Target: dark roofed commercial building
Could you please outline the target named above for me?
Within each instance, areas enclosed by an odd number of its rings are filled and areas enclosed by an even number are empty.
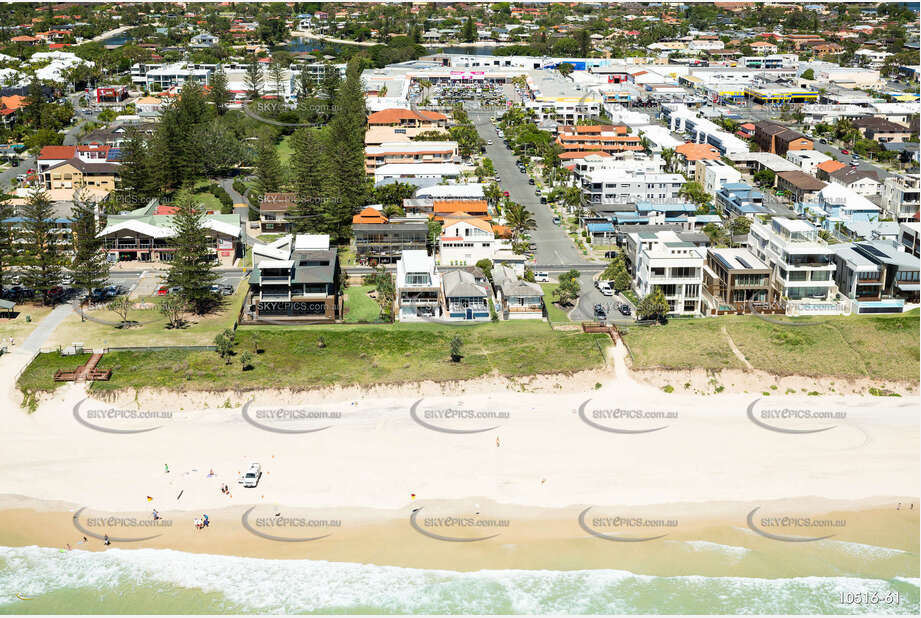
[[[755,124],[754,140],[762,151],[784,156],[790,150],[812,150],[813,142],[800,133],[777,123],[769,121],[762,121]]]

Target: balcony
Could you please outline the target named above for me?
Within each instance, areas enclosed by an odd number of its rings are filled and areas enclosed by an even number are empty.
[[[260,275],[260,283],[289,283],[291,278],[290,275]]]

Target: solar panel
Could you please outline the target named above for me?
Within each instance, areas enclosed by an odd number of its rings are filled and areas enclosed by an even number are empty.
[[[861,244],[860,247],[877,257],[885,258],[887,256],[871,245],[867,245]]]
[[[748,268],[748,269],[752,268],[743,258],[736,256],[736,261],[741,264],[744,268]]]

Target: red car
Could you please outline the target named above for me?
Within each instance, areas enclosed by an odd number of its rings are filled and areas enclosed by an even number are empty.
[[[168,295],[169,290],[168,286],[162,285],[157,289],[156,294],[158,296],[163,296]]]
[[[511,194],[507,191],[504,191],[503,193],[504,197],[509,197],[510,195]]]
[[[845,155],[848,155],[849,153],[849,151],[847,150],[841,150],[841,153]]]

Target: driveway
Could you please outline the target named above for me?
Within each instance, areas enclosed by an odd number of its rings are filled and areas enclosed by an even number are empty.
[[[475,110],[471,110],[470,117],[482,139],[494,142],[486,147],[486,154],[492,161],[497,172],[501,177],[500,188],[510,193],[510,199],[523,205],[532,213],[537,225],[536,229],[531,232],[531,239],[537,246],[534,262],[541,265],[568,265],[591,264],[576,247],[562,227],[554,224],[552,220],[553,215],[548,205],[541,204],[535,193],[536,185],[528,185],[528,176],[518,170],[513,153],[504,146],[502,139],[497,136],[495,129],[490,120],[492,113]]]

